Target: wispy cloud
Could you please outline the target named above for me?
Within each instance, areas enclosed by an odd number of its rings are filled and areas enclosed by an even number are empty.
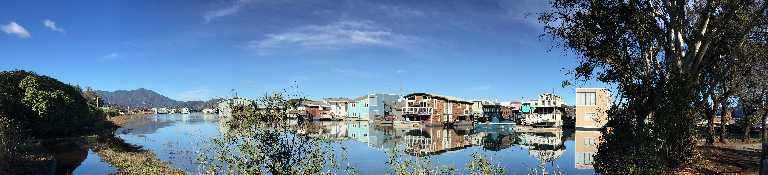
[[[255,2],[255,0],[236,0],[234,3],[224,8],[217,9],[209,11],[207,11],[203,17],[206,23],[207,23],[217,18],[223,17],[235,14],[239,12],[249,4],[253,2]]]
[[[211,92],[209,89],[203,88],[199,88],[201,89],[195,89],[184,91],[182,92],[178,95],[180,100],[184,101],[203,100],[210,98],[211,94]]]
[[[502,3],[499,5],[507,11],[506,15],[507,18],[520,23],[531,25],[537,27],[543,26],[538,21],[538,13],[544,11],[550,7],[547,1],[535,0],[520,0],[522,1],[506,2]]]
[[[42,21],[43,25],[48,28],[54,31],[64,33],[65,31],[64,29],[57,26],[55,22],[49,19],[46,19]]]
[[[419,10],[414,9],[400,6],[386,5],[381,5],[377,7],[384,12],[384,14],[394,17],[420,17],[425,15],[425,13]]]
[[[103,60],[105,61],[114,60],[120,57],[120,54],[114,52],[103,56],[102,59]]]
[[[399,69],[394,72],[397,74],[403,74],[408,72],[408,71],[403,69]]]
[[[15,35],[20,38],[27,38],[31,37],[31,35],[25,28],[18,24],[13,21],[6,25],[0,25],[0,29],[7,34],[14,35]]]
[[[247,48],[255,49],[261,54],[268,53],[273,50],[278,49],[339,49],[353,47],[368,46],[391,47],[397,48],[406,46],[411,42],[418,40],[418,37],[409,36],[393,32],[388,28],[380,26],[371,21],[339,21],[328,25],[311,25],[303,26],[287,32],[272,34],[267,34],[265,39],[251,41],[247,44]]]

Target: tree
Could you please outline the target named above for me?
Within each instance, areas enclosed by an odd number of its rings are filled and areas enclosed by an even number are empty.
[[[45,138],[83,134],[90,131],[94,131],[97,123],[104,119],[100,111],[93,106],[88,105],[87,101],[78,87],[66,84],[50,77],[38,75],[34,73],[25,71],[4,71],[0,73],[0,93],[2,93],[2,98],[0,98],[0,115],[9,117],[24,133],[37,138]]]
[[[581,62],[573,72],[576,79],[583,81],[593,79],[616,85],[620,98],[609,113],[609,122],[603,130],[604,142],[600,144],[594,165],[596,170],[602,173],[633,174],[656,173],[673,170],[695,157],[696,125],[701,118],[696,117],[701,102],[711,98],[704,88],[708,80],[704,77],[730,79],[715,70],[725,70],[738,59],[737,51],[748,48],[743,46],[760,26],[766,25],[768,3],[758,0],[731,1],[725,0],[692,1],[674,0],[669,1],[651,0],[605,1],[573,0],[553,0],[551,9],[541,13],[539,20],[544,24],[546,33],[562,47],[575,54]],[[718,105],[710,105],[714,110]],[[714,66],[725,66],[720,69]]]
[[[762,120],[761,140],[763,147],[761,162],[761,171],[763,174],[767,173],[765,167],[764,163],[768,158],[766,151],[765,124],[768,117],[768,64],[765,63],[768,62],[768,27],[762,27],[761,33],[751,36],[751,41],[747,43],[743,53],[743,60],[746,66],[742,67],[744,71],[744,78],[738,81],[737,92],[739,98],[739,102],[744,112],[744,122],[745,137],[748,137],[748,132],[755,120]]]

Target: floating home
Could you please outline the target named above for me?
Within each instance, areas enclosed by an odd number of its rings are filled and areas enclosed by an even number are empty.
[[[354,99],[354,103],[351,103],[351,107],[348,113],[348,118],[355,120],[381,120],[385,115],[386,110],[388,106],[393,106],[400,98],[399,94],[370,94],[359,97]]]
[[[488,101],[473,101],[472,108],[472,115],[475,122],[498,122],[503,120],[502,115],[502,105],[494,102]]]
[[[331,106],[327,104],[322,101],[318,101],[306,100],[302,102],[302,104],[297,108],[299,111],[303,111],[304,116],[313,120],[332,120],[341,119],[339,118],[334,118],[334,117],[331,112]]]
[[[473,125],[473,120],[471,116],[471,108],[472,102],[466,101],[456,97],[445,96],[425,93],[412,93],[403,97],[406,102],[403,108],[403,113],[406,121],[415,122],[419,122],[427,126],[454,126]]]
[[[560,127],[563,123],[562,119],[563,111],[563,105],[565,105],[561,97],[550,93],[545,93],[540,95],[538,100],[523,102],[521,109],[522,115],[520,120],[520,124],[525,125],[541,127]]]
[[[351,99],[345,98],[326,98],[322,100],[324,103],[329,105],[330,106],[330,110],[331,116],[332,114],[334,118],[341,118],[339,119],[347,118],[348,116],[351,105],[351,104],[355,102]]]
[[[575,114],[576,128],[593,129],[601,128],[606,123],[608,118],[607,113],[611,106],[611,101],[610,94],[608,89],[602,88],[576,88],[576,104],[575,106],[576,110]]]

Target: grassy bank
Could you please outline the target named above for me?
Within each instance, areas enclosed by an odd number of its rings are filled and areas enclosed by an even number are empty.
[[[104,160],[118,169],[118,174],[185,174],[180,170],[172,168],[167,162],[158,159],[155,154],[147,150],[144,150],[139,147],[124,142],[122,139],[111,136],[99,136],[90,140],[92,146],[91,149],[98,154]]]
[[[92,146],[91,149],[107,162],[117,168],[118,168],[119,174],[184,174],[183,171],[173,168],[166,162],[158,159],[156,155],[150,151],[142,149],[141,147],[126,143],[121,139],[116,137],[112,134],[106,134],[89,140]],[[120,127],[126,123],[134,119],[151,116],[147,114],[138,114],[136,115],[130,115],[110,117],[109,121]]]

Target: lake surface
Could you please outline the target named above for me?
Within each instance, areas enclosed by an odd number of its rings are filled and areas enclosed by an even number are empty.
[[[393,172],[387,164],[388,151],[394,147],[404,147],[405,156],[420,155],[427,155],[433,165],[442,165],[453,166],[460,172],[464,172],[463,168],[472,158],[472,153],[480,153],[493,162],[504,167],[506,174],[552,174],[556,173],[575,174],[594,174],[591,163],[596,150],[597,139],[601,134],[597,131],[566,131],[554,130],[518,131],[514,125],[504,124],[477,124],[473,127],[457,129],[431,128],[397,128],[390,126],[375,126],[365,121],[314,122],[323,129],[321,133],[312,135],[330,139],[344,147],[348,157],[344,162],[354,167],[362,174],[385,174]],[[197,157],[213,138],[220,137],[226,129],[220,128],[218,115],[192,114],[161,114],[131,121],[117,131],[117,136],[132,144],[138,145],[155,153],[159,159],[170,162],[172,166],[194,174],[201,172],[202,168],[196,163]],[[91,162],[101,161],[84,161],[78,168],[93,166]]]

